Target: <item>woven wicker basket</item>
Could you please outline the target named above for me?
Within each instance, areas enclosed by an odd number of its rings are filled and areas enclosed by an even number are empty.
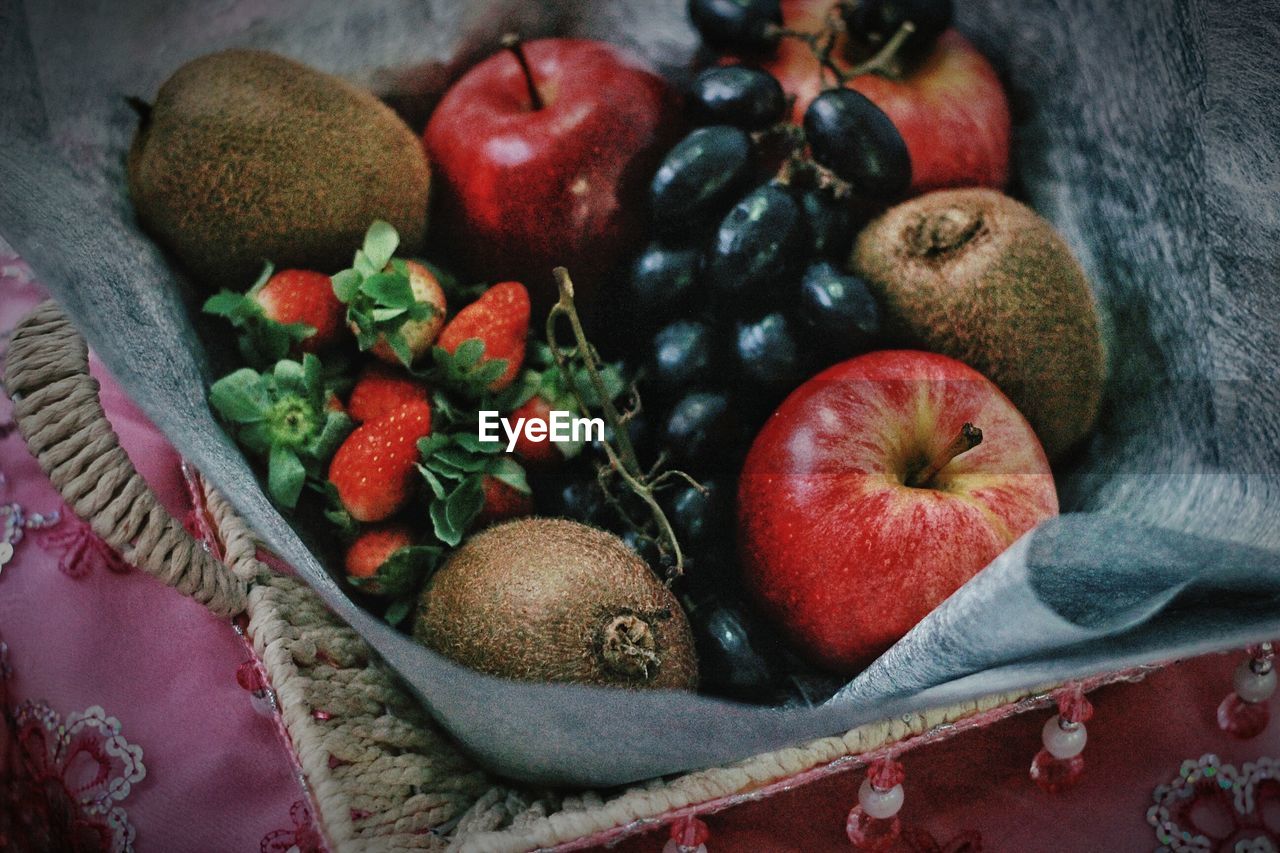
[[[785,790],[826,775],[859,767],[888,752],[896,753],[1051,702],[1050,688],[988,697],[975,703],[918,712],[720,767],[652,781],[625,790],[547,793],[508,785],[469,762],[355,632],[331,614],[310,587],[265,565],[251,533],[221,496],[202,484],[200,491],[209,535],[200,542],[162,508],[121,448],[103,413],[84,341],[54,303],[46,301],[21,323],[13,335],[5,378],[21,434],[66,503],[129,562],[204,604],[217,616],[235,620],[249,636],[265,670],[326,838],[334,849],[512,851],[579,848]],[[1132,675],[1123,673],[1076,686],[1085,689]]]

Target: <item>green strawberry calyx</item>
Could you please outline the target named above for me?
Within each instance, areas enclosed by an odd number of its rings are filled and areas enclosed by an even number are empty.
[[[320,360],[314,354],[306,354],[300,362],[287,359],[278,360],[270,371],[260,373],[251,368],[239,369],[215,382],[209,393],[210,404],[224,422],[230,427],[238,441],[251,454],[268,462],[268,489],[274,499],[287,508],[295,507],[303,487],[309,482],[322,489],[324,468],[354,424],[345,413],[326,405],[331,393],[324,381]]]
[[[491,384],[505,373],[508,363],[504,358],[485,359],[485,342],[479,338],[471,338],[464,341],[451,353],[439,346],[434,346],[431,351],[433,366],[418,375],[436,387],[445,387],[465,397],[472,399],[483,398]]]
[[[383,618],[392,625],[398,625],[406,618],[412,609],[416,594],[422,582],[434,573],[444,553],[443,548],[427,545],[413,545],[400,548],[390,554],[374,575],[364,578],[348,578],[352,585],[365,593],[389,600]]]
[[[207,299],[202,308],[205,313],[227,319],[237,332],[237,344],[242,356],[248,364],[256,369],[265,369],[296,351],[296,346],[316,333],[316,328],[304,323],[281,323],[267,317],[256,297],[274,274],[274,265],[266,263],[258,279],[245,294],[241,294],[225,289]]]
[[[303,447],[315,434],[320,425],[316,413],[308,401],[296,395],[288,395],[274,403],[265,418],[272,443],[291,448]]]
[[[393,256],[399,245],[399,237],[393,226],[383,220],[375,220],[366,233],[363,247],[356,252],[352,267],[332,275],[334,293],[347,307],[347,321],[353,325],[359,349],[365,352],[383,339],[406,368],[412,364],[413,356],[404,333],[405,324],[428,320],[436,314],[438,308],[415,298],[406,262]]]
[[[495,396],[491,408],[503,411],[514,410],[536,396],[546,401],[552,410],[577,411],[580,401],[593,411],[602,408],[603,402],[583,365],[578,361],[567,362],[563,367],[557,364],[548,345],[542,341],[531,341],[527,348],[526,367],[511,387]],[[619,401],[630,387],[620,363],[600,363],[598,369],[605,395],[611,403]],[[557,448],[566,459],[572,459],[581,453],[586,442],[579,440],[554,441]]]
[[[453,431],[439,430],[418,442],[420,457],[418,469],[429,488],[428,513],[436,539],[450,547],[459,544],[484,507],[484,476],[490,476],[525,494],[531,493],[525,470],[515,459],[504,453],[501,442],[484,442],[478,438],[474,425],[463,426],[456,422]]]

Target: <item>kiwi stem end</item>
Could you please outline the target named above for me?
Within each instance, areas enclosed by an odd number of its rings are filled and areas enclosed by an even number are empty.
[[[141,98],[134,96],[126,96],[124,99],[126,103],[138,116],[140,128],[144,128],[149,124],[153,108],[151,104]]]
[[[656,639],[649,623],[638,615],[626,613],[611,617],[601,628],[599,652],[603,666],[607,669],[635,681],[648,681],[657,675],[660,664]]]

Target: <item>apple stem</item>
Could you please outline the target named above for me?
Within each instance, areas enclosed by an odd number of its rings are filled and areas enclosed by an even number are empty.
[[[519,35],[512,33],[506,33],[501,40],[501,46],[511,52],[515,57],[521,69],[525,79],[533,111],[538,111],[544,108],[545,104],[536,86],[531,67],[523,49],[523,42]]]
[[[967,421],[962,427],[960,433],[935,457],[922,469],[907,479],[906,485],[915,488],[925,488],[933,478],[955,458],[979,445],[983,439],[983,431]]]

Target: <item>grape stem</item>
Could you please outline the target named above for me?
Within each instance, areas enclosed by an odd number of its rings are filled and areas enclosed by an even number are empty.
[[[820,65],[819,74],[825,87],[827,71],[835,78],[833,88],[840,88],[856,77],[869,73],[895,78],[900,76],[901,68],[898,62],[898,53],[916,29],[912,22],[906,21],[870,58],[847,69],[841,68],[834,57],[839,35],[846,30],[837,3],[829,10],[824,28],[815,32],[778,27],[778,35],[805,42]],[[829,169],[803,155],[806,139],[802,128],[784,122],[751,135],[754,142],[759,143],[774,137],[782,137],[790,149],[774,179],[785,185],[807,170],[816,177],[818,187],[830,190],[838,200],[854,195],[854,187]]]
[[[917,28],[911,21],[905,21],[894,34],[873,56],[840,75],[836,75],[842,84],[857,76],[872,73],[893,77],[899,76],[899,67],[897,63],[897,56],[902,47]]]
[[[853,185],[838,176],[830,169],[814,161],[803,152],[804,142],[802,130],[800,141],[789,153],[780,166],[774,180],[781,184],[790,187],[797,179],[808,180],[813,186],[830,191],[835,199],[846,199],[852,197],[855,193]]]
[[[565,376],[570,376],[569,359],[575,357],[581,359],[605,419],[613,431],[613,439],[601,442],[608,458],[610,467],[626,485],[649,509],[659,534],[655,541],[663,554],[672,557],[665,583],[669,586],[674,579],[683,574],[684,556],[673,527],[656,498],[656,492],[671,479],[682,478],[701,490],[702,486],[684,472],[674,471],[658,472],[659,465],[647,473],[641,468],[627,429],[628,416],[619,412],[608,393],[601,375],[597,355],[587,338],[574,302],[574,285],[565,267],[556,267],[553,271],[560,297],[548,314],[545,329],[546,339],[556,364]],[[562,347],[558,340],[556,326],[560,317],[567,317],[574,336],[574,346]],[[575,381],[567,383],[582,414],[589,417],[589,409]],[[611,501],[629,525],[638,528],[618,503]],[[610,490],[604,489],[606,496],[611,497]]]
[[[917,29],[911,21],[904,22],[893,35],[871,57],[847,69],[841,68],[834,57],[840,33],[845,29],[837,11],[840,4],[836,3],[829,12],[826,23],[821,30],[814,32],[781,27],[776,30],[779,36],[799,40],[807,45],[820,66],[819,75],[829,72],[835,80],[835,86],[840,87],[859,76],[870,73],[893,78],[901,76],[901,68],[898,62],[898,54],[905,43]]]

